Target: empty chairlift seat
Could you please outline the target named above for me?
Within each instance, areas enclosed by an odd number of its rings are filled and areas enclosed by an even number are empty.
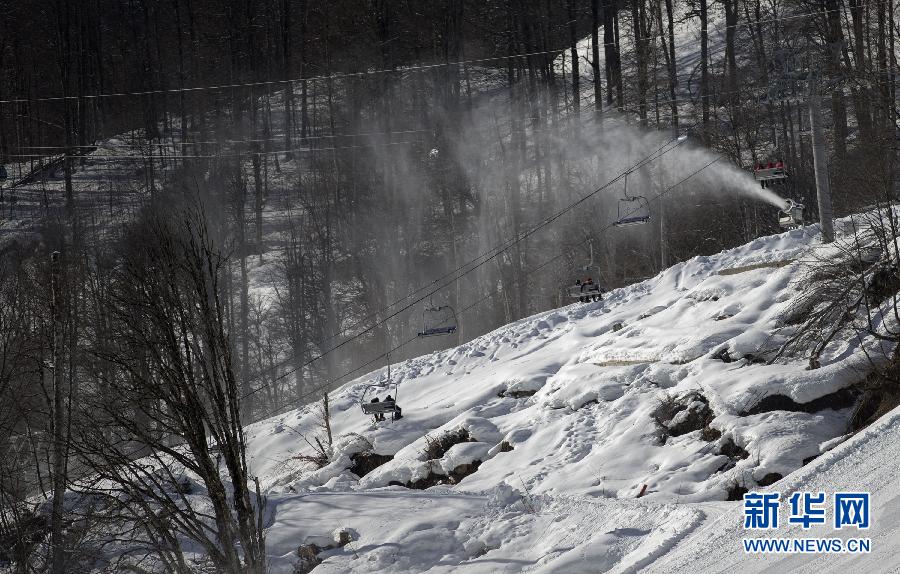
[[[644,224],[650,221],[650,209],[648,201],[643,196],[630,196],[619,200],[617,219],[614,224],[616,227],[624,227]]]
[[[649,203],[645,197],[638,195],[629,195],[627,189],[627,173],[624,180],[624,197],[619,199],[617,206],[617,218],[613,225],[620,227],[625,227],[644,224],[650,221],[650,208]]]
[[[458,327],[457,317],[453,308],[447,304],[443,306],[426,308],[423,312],[422,317],[423,328],[418,334],[419,337],[426,337],[448,335],[455,333]]]

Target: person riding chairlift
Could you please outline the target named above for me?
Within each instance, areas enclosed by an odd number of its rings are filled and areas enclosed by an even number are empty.
[[[394,413],[393,420],[398,420],[402,418],[402,409],[396,404],[395,400],[391,395],[387,395],[384,402],[391,402],[394,406]]]
[[[593,281],[591,277],[588,277],[584,282],[579,281],[580,285],[580,292],[583,293],[586,291],[590,292],[592,289]],[[590,302],[590,296],[584,296],[579,298],[579,302]]]
[[[384,413],[375,413],[374,415],[374,419],[376,422],[385,420]],[[370,402],[373,403],[379,403],[380,401],[378,397],[373,397]]]
[[[402,418],[402,409],[396,405],[395,399],[391,395],[387,395],[384,401],[386,403],[392,403],[394,412],[393,420],[397,420]],[[375,414],[374,417],[376,422],[386,420],[384,413],[380,412]],[[377,398],[379,397],[375,397],[369,402],[374,403],[378,403],[381,401]]]
[[[592,277],[588,277],[586,281],[582,285],[582,291],[587,291],[594,294],[582,298],[584,302],[589,302],[591,299],[591,297],[598,298],[602,298],[602,291],[598,285],[594,283]]]

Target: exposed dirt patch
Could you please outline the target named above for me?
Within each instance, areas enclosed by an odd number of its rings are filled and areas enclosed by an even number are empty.
[[[423,490],[433,486],[449,484],[457,484],[464,478],[477,471],[483,461],[475,460],[470,463],[459,465],[448,475],[436,472],[431,472],[427,476],[404,484],[396,481],[389,482],[389,485],[403,486],[410,489]]]
[[[780,473],[776,473],[772,473],[768,473],[756,482],[760,486],[769,486],[782,479],[784,477]]]
[[[895,356],[885,369],[874,372],[867,376],[860,385],[861,393],[850,421],[848,431],[855,432],[864,428],[900,404],[900,357]]]
[[[782,411],[814,413],[827,409],[837,410],[853,406],[859,396],[859,391],[853,388],[845,388],[806,403],[799,403],[784,395],[777,394],[764,397],[750,408],[740,413],[741,417],[775,411]]]
[[[708,442],[712,442],[718,440],[721,436],[721,431],[709,426],[705,426],[701,431],[700,437],[702,441]]]
[[[365,452],[356,453],[350,456],[353,463],[348,469],[358,476],[362,477],[371,472],[377,468],[393,459],[393,455],[380,455],[370,451],[363,451]]]
[[[719,449],[718,454],[725,455],[732,459],[746,459],[749,457],[749,453],[744,449],[736,444],[730,436],[722,445]]]
[[[889,265],[882,265],[873,272],[866,286],[866,291],[871,305],[876,306],[883,302],[889,297],[900,291],[900,271],[895,266]]]
[[[740,360],[744,360],[752,364],[763,364],[767,363],[767,357],[753,353],[744,353],[743,355],[733,356],[727,347],[724,347],[710,355],[710,358],[721,361],[725,363],[731,363]]]
[[[731,437],[727,437],[719,447],[717,454],[728,457],[728,459],[722,466],[717,469],[716,473],[719,473],[727,471],[735,467],[740,460],[746,459],[749,457],[749,453],[744,449],[736,444]]]
[[[723,347],[723,348],[716,352],[709,357],[715,360],[719,360],[726,363],[731,363],[734,359],[731,357],[727,347]]]
[[[437,460],[443,457],[444,455],[452,446],[466,442],[475,442],[475,439],[470,436],[467,430],[460,429],[455,432],[448,432],[436,437],[427,434],[425,438],[426,445],[423,454],[426,460]]]
[[[475,460],[470,463],[457,466],[450,474],[449,476],[451,483],[455,484],[460,482],[464,478],[472,474],[478,470],[482,461],[478,460]]]
[[[400,485],[410,489],[423,490],[438,485],[449,484],[449,476],[437,473],[430,473],[429,475],[420,479],[414,481],[410,481],[406,483],[392,482],[388,485]]]
[[[317,555],[325,549],[315,544],[303,544],[298,547],[297,553],[299,560],[294,566],[293,574],[308,574],[323,562]]]
[[[412,489],[426,489],[433,486],[444,484],[456,484],[467,476],[477,471],[482,461],[476,459],[470,463],[459,465],[448,474],[431,471],[426,477],[404,483],[393,481],[388,485],[397,485]],[[457,431],[445,433],[436,437],[429,435],[425,437],[426,445],[422,453],[427,461],[434,461],[441,459],[452,446],[466,442],[476,442],[464,428]],[[512,446],[505,442],[511,451]],[[507,451],[501,446],[503,453]]]
[[[665,436],[677,437],[695,431],[706,429],[715,416],[706,398],[698,392],[691,392],[677,398],[668,395],[664,395],[653,415],[656,422],[663,430]]]
[[[508,397],[517,399],[530,397],[536,394],[537,390],[522,390],[514,391],[500,390],[497,394],[498,397],[504,398]]]
[[[748,492],[748,489],[744,486],[734,482],[729,488],[727,492],[727,496],[726,500],[731,501],[738,501],[743,500],[743,495]]]
[[[802,460],[802,466],[804,466],[808,464],[816,459],[820,456],[821,456],[821,452],[820,454],[813,455]]]
[[[346,530],[341,530],[337,535],[337,540],[332,544],[327,545],[323,547],[313,543],[302,544],[298,546],[297,553],[299,560],[294,566],[293,574],[308,574],[324,561],[318,555],[325,551],[343,547],[352,542],[353,538],[352,531]]]

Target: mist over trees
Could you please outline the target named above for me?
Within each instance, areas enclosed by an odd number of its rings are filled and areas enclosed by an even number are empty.
[[[606,289],[628,284],[695,255],[713,253],[777,230],[774,207],[728,188],[737,169],[782,159],[792,176],[775,191],[804,204],[814,220],[816,200],[809,135],[808,87],[812,73],[823,95],[836,216],[895,199],[897,14],[894,3],[856,0],[603,0],[527,1],[162,0],[0,1],[0,161],[10,173],[0,196],[0,449],[1,516],[0,560],[23,560],[62,572],[62,562],[89,564],[104,543],[92,537],[86,520],[55,507],[47,525],[22,503],[25,497],[99,476],[119,486],[98,503],[98,523],[126,525],[154,537],[172,523],[147,525],[127,514],[119,493],[148,500],[145,512],[186,517],[173,528],[206,548],[219,571],[261,571],[262,541],[256,498],[243,455],[241,424],[320,399],[327,389],[393,361],[464,342],[497,326],[570,301],[564,291],[594,254],[592,273]],[[180,482],[134,462],[147,453],[198,472],[217,501],[209,531],[169,486]],[[452,305],[460,328],[450,337],[416,340],[426,306]],[[652,222],[636,228],[613,229],[626,190],[647,199]],[[155,549],[171,571],[180,571],[177,542],[154,538]],[[54,555],[34,557],[29,528],[52,533]],[[244,549],[240,556],[219,556],[215,550],[232,544]]]

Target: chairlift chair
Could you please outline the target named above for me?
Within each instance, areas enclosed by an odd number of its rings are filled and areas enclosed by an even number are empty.
[[[569,296],[582,302],[593,301],[598,301],[602,300],[602,291],[600,285],[596,283],[591,284],[571,285],[568,289]]]
[[[788,198],[786,207],[782,210],[779,211],[778,220],[779,225],[785,229],[796,229],[804,224],[803,218],[804,206]]]
[[[569,296],[583,302],[602,300],[602,290],[599,283],[581,283],[583,276],[579,276],[576,284],[568,286],[567,291]],[[599,278],[599,267],[595,266],[593,250],[593,240],[589,240],[590,260],[587,264],[575,270],[575,273],[582,274],[589,274],[588,277],[592,279],[592,274],[596,273]]]
[[[382,383],[377,383],[369,385],[365,388],[360,398],[360,404],[363,414],[373,416],[377,419],[381,416],[390,413],[392,422],[400,417],[401,410],[397,403],[398,388],[397,384],[388,380],[386,385]],[[377,396],[379,389],[383,389],[386,387],[387,391],[387,396],[391,396],[393,400],[379,400]]]
[[[625,177],[624,197],[619,199],[617,206],[617,218],[613,225],[620,227],[625,227],[644,224],[650,221],[650,208],[649,203],[645,197],[638,195],[629,195],[627,191],[627,173]]]
[[[766,164],[761,163],[755,168],[754,173],[755,178],[764,188],[768,186],[770,182],[786,179],[788,176],[783,162],[779,160],[779,161]]]
[[[435,336],[449,335],[455,333],[458,327],[458,323],[456,313],[452,306],[448,305],[434,307],[428,307],[423,310],[422,320],[423,324],[422,331],[417,334],[418,337],[423,338]]]

